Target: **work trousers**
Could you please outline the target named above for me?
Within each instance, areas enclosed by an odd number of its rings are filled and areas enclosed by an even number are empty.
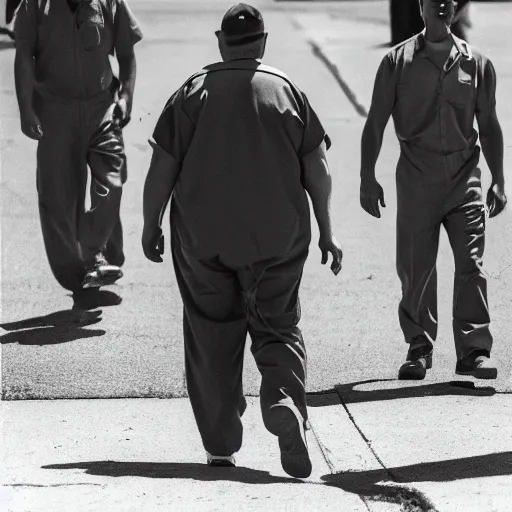
[[[443,184],[415,184],[407,181],[405,173],[397,177],[398,206],[397,225],[397,271],[402,284],[402,299],[399,306],[399,320],[407,343],[417,336],[425,335],[432,341],[436,340],[438,328],[436,263],[441,225],[445,227],[453,253],[455,264],[452,322],[457,360],[476,350],[491,351],[493,340],[489,329],[490,319],[487,297],[487,283],[482,271],[482,259],[484,251],[486,215],[480,179],[480,170],[469,177],[462,179],[450,186]]]
[[[64,288],[74,291],[80,288],[87,267],[94,263],[95,256],[102,251],[109,262],[116,265],[122,265],[124,261],[122,227],[120,217],[120,204],[123,184],[126,180],[127,171],[122,131],[113,121],[114,99],[111,91],[107,91],[89,100],[67,100],[37,96],[36,109],[40,117],[44,134],[37,148],[37,183],[40,217],[45,246],[51,269],[56,279]],[[88,167],[91,173],[91,208],[86,212],[85,205],[88,172]]]
[[[234,269],[217,258],[205,260],[196,258],[180,245],[177,237],[173,236],[172,248],[175,271],[184,306],[184,333],[187,388],[194,414],[205,450],[214,455],[231,455],[241,448],[243,430],[241,418],[246,406],[242,385],[242,374],[246,337],[249,332],[252,341],[251,350],[262,377],[260,393],[261,410],[265,427],[274,434],[269,418],[270,408],[276,404],[295,404],[306,422],[307,418],[305,385],[306,381],[306,352],[301,332],[297,326],[300,319],[299,288],[304,266],[308,253],[308,244],[298,242],[284,259],[266,261]]]

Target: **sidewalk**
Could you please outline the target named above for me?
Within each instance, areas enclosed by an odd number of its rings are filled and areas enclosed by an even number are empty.
[[[2,498],[7,506],[0,506],[6,512],[88,512],[121,511],[126,512],[272,510],[322,511],[339,510],[351,512],[364,512],[368,510],[357,494],[323,482],[332,474],[310,430],[308,437],[314,470],[312,476],[303,482],[288,477],[281,469],[277,439],[264,429],[257,399],[249,398],[249,405],[244,418],[244,445],[237,457],[237,469],[211,468],[205,465],[205,458],[188,399],[78,400],[1,402],[1,412],[4,419]]]
[[[244,419],[244,445],[237,456],[237,469],[208,468],[188,399],[76,400],[0,402],[3,425],[0,501],[5,512],[86,512],[121,511],[125,512],[267,510],[289,511],[406,512],[509,512],[512,487],[512,409],[510,395],[480,396],[450,396],[447,388],[436,397],[434,388],[414,393],[413,388],[394,390],[363,384],[355,389],[340,389],[335,393],[309,396],[311,429],[308,438],[313,467],[313,475],[302,482],[288,477],[280,467],[277,439],[264,429],[257,399],[251,397]],[[340,394],[348,406],[351,418],[340,399]]]

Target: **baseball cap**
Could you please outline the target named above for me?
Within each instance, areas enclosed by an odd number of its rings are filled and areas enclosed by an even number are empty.
[[[239,44],[252,42],[260,38],[264,33],[264,24],[262,16],[258,9],[247,4],[240,3],[227,10],[222,20],[221,27],[221,31],[227,44]]]

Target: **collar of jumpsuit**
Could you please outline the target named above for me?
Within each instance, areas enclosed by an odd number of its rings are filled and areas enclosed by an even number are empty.
[[[464,41],[455,36],[451,32],[449,36],[453,42],[452,48],[450,52],[449,57],[445,65],[445,71],[448,71],[456,62],[461,57],[468,59],[472,59],[472,54],[470,46]],[[414,55],[423,58],[428,58],[428,53],[425,51],[427,46],[426,33],[426,28],[414,38]]]

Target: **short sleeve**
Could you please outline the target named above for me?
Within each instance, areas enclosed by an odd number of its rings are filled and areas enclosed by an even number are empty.
[[[396,71],[394,61],[391,54],[387,54],[382,60],[377,71],[372,96],[371,108],[378,117],[384,117],[388,118],[391,114],[394,108],[396,100]]]
[[[156,143],[159,147],[175,158],[181,166],[190,144],[194,131],[194,125],[186,113],[183,108],[183,99],[184,95],[181,88],[169,99],[162,112],[156,124],[152,138],[152,142]]]
[[[496,85],[497,81],[495,69],[491,61],[482,57],[481,65],[478,66],[477,98],[476,105],[476,113],[485,112],[494,109],[496,105]]]
[[[303,158],[317,148],[324,140],[328,150],[331,145],[331,142],[322,125],[317,115],[311,106],[305,94],[302,92],[302,99],[303,103],[302,108],[302,117],[304,124],[304,131],[301,145],[299,151],[299,157]]]
[[[15,20],[15,35],[16,41],[21,41],[35,45],[37,41],[38,17],[38,9],[37,0],[22,0],[17,12]]]
[[[143,38],[142,32],[134,16],[125,0],[118,0],[114,21],[114,45],[116,52],[121,54],[131,52],[133,46]]]

